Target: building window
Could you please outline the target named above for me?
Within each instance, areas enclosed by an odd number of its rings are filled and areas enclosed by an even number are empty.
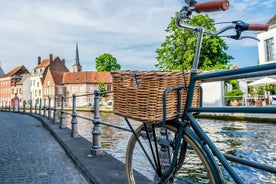
[[[271,61],[275,60],[274,44],[274,42],[273,38],[270,38],[266,40],[265,41],[266,57],[266,61]]]
[[[111,91],[112,89],[112,85],[107,85],[107,91]]]
[[[71,86],[71,92],[72,94],[75,93],[75,86]]]
[[[58,87],[58,94],[61,95],[62,95],[62,87]]]
[[[54,87],[53,87],[51,88],[50,89],[50,94],[54,94]]]
[[[91,95],[89,95],[89,104],[92,105],[93,103],[93,96]]]
[[[84,90],[83,86],[79,86],[79,92],[83,92]]]
[[[89,92],[93,92],[94,90],[94,89],[93,85],[90,85],[89,88]]]

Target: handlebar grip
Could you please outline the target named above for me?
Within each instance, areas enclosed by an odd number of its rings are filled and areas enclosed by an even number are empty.
[[[224,11],[228,9],[229,7],[229,1],[227,0],[217,0],[215,1],[211,1],[203,3],[199,3],[195,4],[194,9],[197,13],[204,12],[222,11]]]
[[[269,27],[269,24],[249,24],[248,26],[248,30],[257,31],[267,31]]]

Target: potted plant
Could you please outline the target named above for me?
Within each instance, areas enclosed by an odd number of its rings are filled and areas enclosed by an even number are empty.
[[[257,87],[256,90],[257,96],[258,94],[255,105],[258,106],[262,106],[263,102],[262,102],[264,99],[265,87]]]
[[[225,97],[226,101],[231,102],[232,107],[233,106],[237,106],[240,105],[240,100],[242,100],[243,96],[243,92],[239,89],[232,89],[234,90],[227,91],[225,95]]]

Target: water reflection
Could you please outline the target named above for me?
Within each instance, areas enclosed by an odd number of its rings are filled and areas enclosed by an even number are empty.
[[[215,144],[222,152],[243,158],[244,158],[273,166],[276,166],[276,126],[271,124],[262,124],[246,122],[232,121],[226,122],[218,120],[207,120],[199,119],[200,124],[214,142]],[[101,126],[102,132],[102,138],[101,136],[102,145],[105,151],[111,154],[123,162],[125,157],[125,151],[130,133],[122,130],[105,126]],[[261,171],[237,164],[232,164],[235,165],[235,169],[247,183],[276,183],[276,175]],[[78,118],[78,128],[80,135],[92,142],[92,137],[91,132],[94,124],[90,121]],[[101,113],[101,120],[105,122],[109,122],[123,127],[128,128],[123,118],[109,113]],[[70,127],[71,115],[66,115],[65,123],[67,127]],[[80,115],[83,116],[93,118],[93,113],[81,112]],[[139,126],[138,122],[131,122]],[[233,181],[229,180],[229,184]],[[223,174],[227,176],[226,172]]]

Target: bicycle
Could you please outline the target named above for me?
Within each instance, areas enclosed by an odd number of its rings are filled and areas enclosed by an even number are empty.
[[[215,33],[204,29],[203,27],[193,27],[182,22],[183,18],[185,20],[189,19],[194,11],[198,13],[203,12],[209,12],[222,10],[224,11],[228,9],[229,3],[227,0],[198,3],[194,0],[185,0],[186,4],[180,11],[177,17],[176,22],[179,27],[193,31],[198,33],[197,43],[193,65],[188,78],[189,84],[185,83],[186,80],[184,76],[184,84],[169,87],[165,89],[162,99],[163,103],[162,108],[162,120],[157,123],[148,123],[145,119],[141,125],[136,129],[134,129],[128,118],[134,117],[124,112],[118,112],[117,114],[124,116],[126,121],[132,132],[132,135],[129,140],[126,153],[126,172],[128,183],[217,183],[225,183],[220,167],[224,167],[225,169],[236,183],[244,183],[240,177],[231,166],[228,160],[244,164],[253,167],[259,168],[275,174],[276,170],[274,167],[268,167],[262,168],[263,166],[228,155],[221,153],[196,120],[193,114],[203,112],[230,113],[234,112],[241,113],[276,113],[276,107],[203,107],[199,105],[195,107],[193,104],[193,99],[196,91],[201,91],[197,81],[203,82],[220,81],[269,75],[274,75],[276,68],[276,63],[224,71],[218,71],[210,73],[200,73],[198,69],[198,64],[203,34],[220,35],[230,29],[234,29],[237,34],[223,36],[237,40],[247,38],[257,39],[255,37],[249,36],[241,36],[241,32],[249,30],[254,31],[266,31],[269,25],[253,24],[248,24],[241,21],[234,21],[229,25],[221,29]],[[172,107],[176,109],[176,116],[172,118],[168,118],[168,109],[170,105],[167,104],[171,91],[176,97],[177,103]],[[133,79],[129,79],[128,82],[140,86],[141,80],[137,78],[141,75],[139,71],[134,73]],[[123,103],[120,101],[122,108],[128,108],[129,113],[135,113],[136,110],[133,104],[127,102]],[[138,95],[135,88],[131,87],[129,90],[131,99]],[[116,108],[115,91],[121,88],[114,85],[114,111]],[[140,104],[139,108],[144,108],[143,103],[147,103],[147,100],[141,102],[136,99],[135,103]],[[125,98],[124,94],[119,94],[118,100]],[[140,111],[136,116],[143,116]],[[186,94],[183,101],[183,93]],[[144,78],[150,80],[149,76]],[[122,80],[117,83],[124,83]],[[161,73],[156,76],[161,76]],[[185,105],[182,104],[185,100]],[[153,83],[148,85],[154,85]]]

